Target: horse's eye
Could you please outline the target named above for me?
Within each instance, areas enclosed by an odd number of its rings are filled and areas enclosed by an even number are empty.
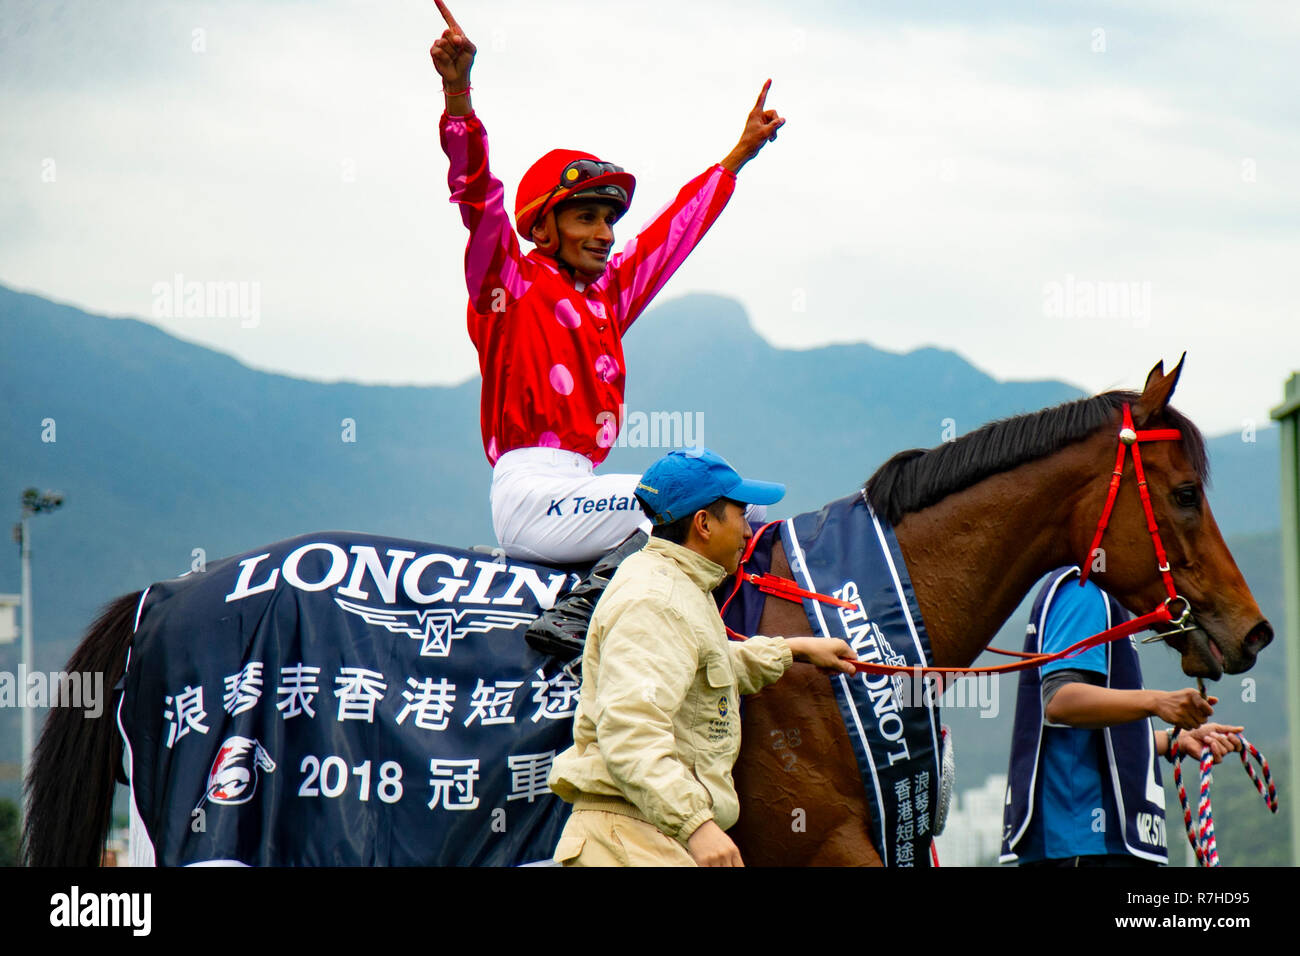
[[[1174,498],[1178,505],[1188,508],[1196,507],[1199,499],[1198,490],[1193,486],[1184,486],[1174,490]]]

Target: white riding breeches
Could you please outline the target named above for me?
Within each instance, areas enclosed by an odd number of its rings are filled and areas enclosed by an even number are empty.
[[[640,475],[616,474],[594,475],[591,461],[581,454],[560,449],[533,447],[512,450],[501,456],[494,467],[491,494],[493,525],[499,543],[509,557],[547,563],[577,563],[595,560],[609,552],[640,527],[648,532],[651,526],[634,494]]]
[[[581,454],[561,449],[532,447],[515,449],[502,455],[495,465],[490,496],[494,529],[498,542],[508,556],[529,561],[564,564],[594,561],[611,551],[638,528],[650,533],[651,525],[634,494],[640,475],[618,474],[594,475],[591,461]],[[762,523],[767,513],[766,505],[748,505],[745,517],[753,524]]]

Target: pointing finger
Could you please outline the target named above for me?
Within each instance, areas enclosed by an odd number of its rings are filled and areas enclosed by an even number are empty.
[[[771,84],[771,79],[769,78],[764,84],[756,102],[755,109],[761,112],[764,110],[765,99]]]
[[[443,1],[444,0],[435,0],[435,3],[447,24],[457,33],[464,37],[464,32],[455,19]]]

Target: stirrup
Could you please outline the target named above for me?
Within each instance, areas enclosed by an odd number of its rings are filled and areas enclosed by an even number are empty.
[[[626,557],[641,550],[650,538],[645,531],[638,529],[596,563],[585,578],[560,597],[553,607],[543,612],[530,626],[525,636],[527,642],[533,649],[567,662],[581,655],[591,615],[597,602],[618,567]]]

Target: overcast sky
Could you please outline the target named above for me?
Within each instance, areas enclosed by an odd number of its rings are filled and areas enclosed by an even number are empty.
[[[1139,386],[1152,363],[1190,353],[1176,402],[1212,434],[1266,422],[1288,375],[1300,368],[1300,98],[1294,93],[1300,17],[1294,4],[1260,2],[962,3],[458,0],[451,8],[478,47],[473,100],[491,136],[492,164],[512,203],[519,176],[537,156],[556,145],[590,150],[638,176],[635,205],[616,231],[620,245],[691,177],[727,154],[765,77],[774,79],[768,103],[789,119],[779,138],[742,172],[731,206],[662,295],[709,291],[739,298],[762,336],[784,348],[861,341],[899,352],[930,344],[954,350],[999,379],[1060,378],[1089,391]],[[446,163],[436,136],[442,96],[427,50],[444,26],[431,0],[213,2],[0,0],[0,282],[97,312],[138,317],[263,369],[323,380],[426,384],[463,382],[478,366],[464,327],[463,226],[447,200]],[[157,317],[160,283],[235,281],[256,292],[257,317]]]

